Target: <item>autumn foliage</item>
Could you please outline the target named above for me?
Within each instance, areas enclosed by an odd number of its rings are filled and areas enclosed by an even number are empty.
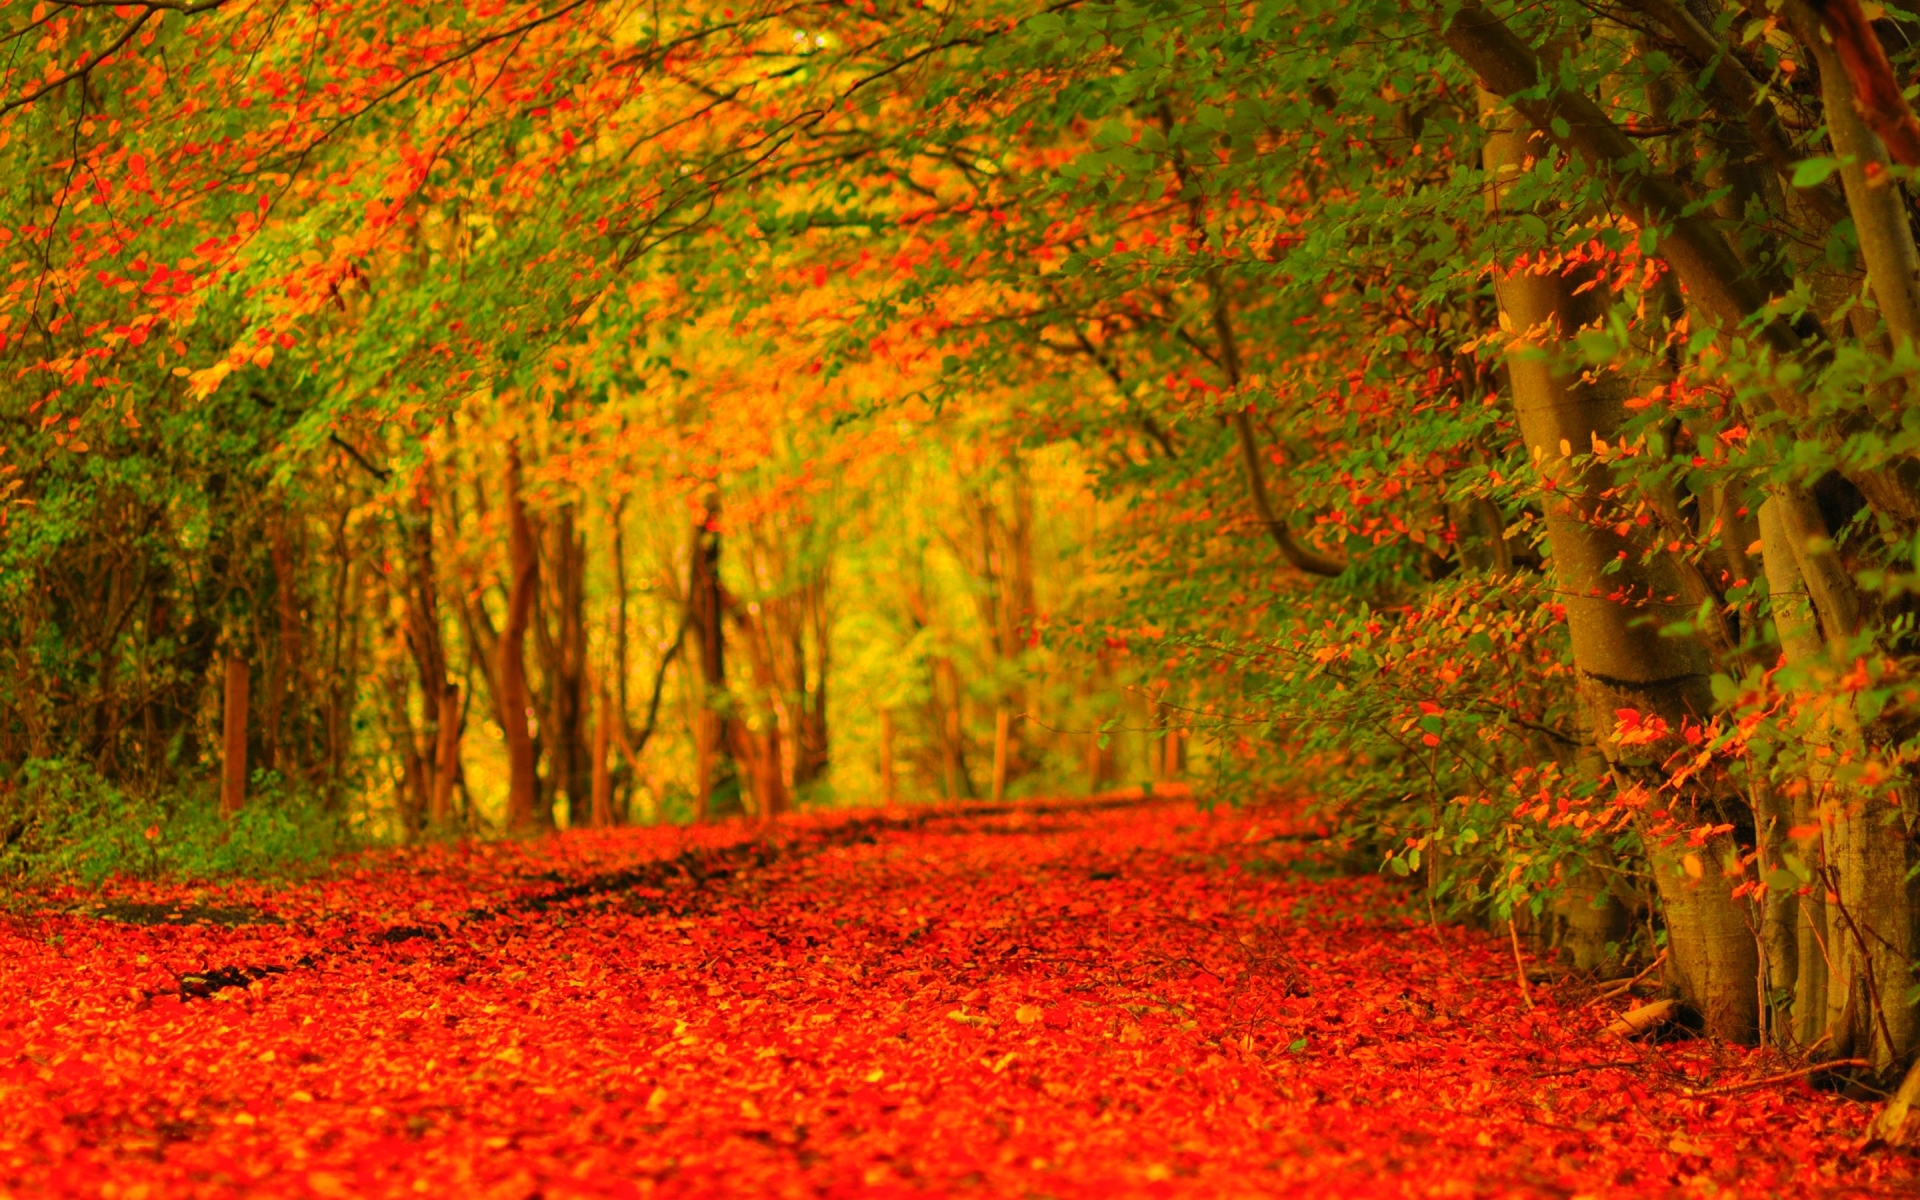
[[[14,992],[4,1125],[20,1188],[233,1192],[961,1191],[1836,1191],[1905,1183],[1920,1070],[1920,116],[1920,13],[1906,0],[1273,0],[1179,6],[1119,0],[131,0],[0,2],[0,826]]]
[[[1394,886],[1332,872],[1310,831],[1273,815],[1134,802],[923,812],[857,812],[796,821],[760,836],[738,827],[571,835],[538,843],[366,855],[300,885],[119,886],[70,896],[7,933],[0,1166],[14,1195],[578,1196],[1046,1194],[1068,1196],[1407,1195],[1555,1191],[1660,1196],[1724,1186],[1743,1195],[1844,1194],[1912,1182],[1905,1161],[1856,1156],[1857,1106],[1798,1081],[1753,1084],[1782,1069],[1778,1058],[1691,1041],[1640,1045],[1603,1030],[1633,997],[1535,980],[1524,1004],[1506,941],[1431,922]]]

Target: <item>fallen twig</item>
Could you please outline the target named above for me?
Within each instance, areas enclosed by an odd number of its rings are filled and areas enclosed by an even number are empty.
[[[1677,1003],[1669,999],[1656,1001],[1631,1009],[1606,1026],[1606,1032],[1624,1037],[1634,1037],[1648,1032],[1670,1019],[1678,1008]]]
[[[1558,1077],[1584,1073],[1590,1071],[1636,1069],[1647,1067],[1646,1061],[1641,1059],[1615,1060],[1527,1072],[1527,1078],[1539,1078]]]
[[[1629,991],[1643,979],[1661,966],[1664,962],[1667,954],[1667,950],[1662,950],[1651,963],[1637,974],[1597,995],[1590,1003],[1611,999]]]
[[[1831,1069],[1866,1066],[1871,1065],[1868,1059],[1843,1059],[1813,1065],[1758,1079],[1701,1089],[1681,1089],[1689,1097],[1704,1097],[1731,1094],[1797,1079]]]
[[[1531,996],[1524,964],[1517,935],[1517,930],[1513,920],[1509,917],[1508,924],[1520,993],[1527,1010],[1532,1012],[1534,1004]]]

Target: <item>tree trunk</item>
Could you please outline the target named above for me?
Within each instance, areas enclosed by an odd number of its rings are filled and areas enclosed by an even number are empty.
[[[1534,50],[1477,0],[1460,0],[1449,16],[1440,19],[1442,39],[1494,95],[1509,98],[1539,136],[1550,138],[1568,153],[1579,157],[1607,189],[1614,202],[1643,228],[1663,231],[1654,252],[1671,267],[1697,307],[1727,340],[1750,340],[1784,360],[1800,359],[1809,341],[1785,315],[1767,311],[1773,298],[1741,261],[1708,214],[1699,211],[1675,179],[1649,171],[1635,145],[1592,99],[1577,89],[1555,87],[1538,96],[1543,71]],[[1876,512],[1910,532],[1920,523],[1920,486],[1912,459],[1881,465],[1843,465],[1842,472]],[[1748,422],[1757,427],[1772,421],[1775,411],[1801,422],[1810,417],[1808,398],[1781,373],[1766,392],[1745,395]],[[1809,433],[1837,451],[1853,422],[1807,422]],[[1803,562],[1803,572],[1819,604],[1821,587],[1851,588],[1850,578],[1830,577]],[[1783,513],[1797,539],[1804,520],[1788,507]],[[1817,342],[1825,333],[1809,330]]]
[[[591,801],[590,822],[593,828],[609,828],[615,824],[612,803],[612,783],[609,760],[613,729],[621,718],[613,712],[611,695],[605,681],[601,680],[595,690],[596,702],[591,771]]]
[[[1116,776],[1116,765],[1111,745],[1103,745],[1106,734],[1096,731],[1088,737],[1085,765],[1089,794],[1097,794]]]
[[[811,673],[811,685],[799,688],[794,773],[796,786],[816,781],[824,775],[831,760],[828,720],[829,684],[832,664],[831,645],[832,627],[828,571],[823,565],[802,588],[798,597],[799,609],[796,628],[811,634],[814,651],[814,669]],[[804,666],[806,636],[797,636],[794,651]]]
[[[274,574],[278,628],[263,707],[263,728],[261,738],[261,766],[268,770],[282,770],[283,775],[297,769],[297,764],[291,762],[282,768],[280,750],[283,737],[283,712],[290,681],[299,675],[301,633],[294,554],[286,530],[287,517],[284,513],[276,516],[269,524],[270,551]]]
[[[750,800],[751,815],[763,821],[782,815],[788,808],[786,791],[782,774],[782,749],[777,722],[768,721],[756,729],[742,720],[730,721],[727,728],[733,741],[733,760],[746,768],[746,793],[743,799]]]
[[[230,649],[224,657],[223,760],[220,811],[222,816],[230,819],[238,813],[245,803],[248,778],[247,763],[247,735],[249,694],[249,669],[246,658]]]
[[[326,752],[326,803],[336,809],[344,800],[341,791],[350,745],[361,636],[360,606],[353,602],[361,567],[350,554],[344,514],[336,532],[335,546],[337,570],[332,591],[332,633],[327,672],[327,700],[325,714]]]
[[[933,704],[940,731],[940,752],[945,795],[948,800],[970,799],[974,797],[974,790],[965,759],[964,699],[956,666],[949,655],[935,657],[933,664],[934,679]]]
[[[452,801],[456,782],[461,773],[460,747],[462,730],[461,703],[461,688],[449,681],[438,698],[433,782],[428,808],[428,821],[431,828],[441,831],[450,828],[452,823]]]
[[[413,840],[424,827],[431,801],[429,748],[423,749],[409,708],[409,686],[404,664],[397,660],[381,672],[380,687],[387,700],[390,738],[401,762],[401,782],[397,803],[401,832],[406,840]],[[430,707],[430,717],[437,717],[438,703]]]
[[[1896,349],[1913,346],[1920,335],[1920,263],[1902,189],[1887,174],[1889,160],[1885,146],[1863,118],[1839,55],[1823,36],[1816,17],[1798,4],[1785,8],[1795,32],[1817,64],[1823,111],[1835,155],[1840,159],[1840,176],[1868,278],[1870,290]]]
[[[893,714],[891,708],[882,708],[879,713],[879,769],[882,805],[891,808],[897,802],[894,745],[895,730]]]
[[[1186,759],[1186,739],[1184,731],[1173,721],[1172,715],[1163,709],[1163,726],[1165,730],[1161,768],[1161,777],[1168,781],[1178,780],[1185,773]]]
[[[509,551],[509,582],[507,611],[498,641],[498,717],[506,740],[509,764],[507,825],[514,832],[525,832],[551,825],[551,812],[541,813],[538,803],[539,791],[533,738],[528,719],[531,702],[525,664],[525,640],[538,581],[539,566],[533,536],[522,493],[522,466],[517,442],[509,442],[504,497],[507,512]]]
[[[1008,774],[1011,728],[1011,711],[1003,704],[996,708],[995,741],[991,799],[997,803],[1004,799],[1008,780]]]
[[[1605,965],[1627,933],[1629,915],[1610,887],[1606,875],[1590,862],[1580,862],[1555,906],[1562,925],[1560,950],[1568,965],[1579,971],[1590,971]]]
[[[418,832],[442,819],[451,794],[451,772],[457,770],[459,730],[445,728],[446,694],[454,686],[448,676],[446,644],[442,624],[433,531],[434,516],[430,483],[424,479],[416,486],[413,502],[401,518],[403,556],[407,570],[404,590],[405,638],[418,675],[424,712],[424,740],[412,748],[418,765],[409,790],[415,793],[409,823],[410,832]],[[401,692],[394,702],[411,744],[414,736],[407,708],[405,680],[395,681]]]
[[[696,732],[696,809],[701,819],[738,815],[744,811],[738,767],[731,753],[733,747],[731,706],[726,679],[724,623],[727,599],[720,580],[721,538],[718,528],[719,500],[711,496],[704,519],[695,524],[689,577],[688,620],[700,661],[703,691]]]
[[[1780,846],[1780,866],[1790,868],[1789,853],[1813,876],[1812,894],[1801,898],[1795,927],[1794,1036],[1801,1046],[1820,1044],[1824,1058],[1865,1057],[1880,1071],[1904,1060],[1916,1042],[1916,1015],[1907,998],[1916,946],[1911,871],[1913,854],[1897,795],[1883,788],[1853,786],[1834,776],[1833,763],[1863,758],[1878,730],[1862,728],[1837,677],[1848,660],[1835,661],[1830,650],[1845,648],[1845,637],[1822,637],[1814,622],[1826,617],[1818,596],[1807,602],[1805,539],[1796,537],[1787,520],[1788,506],[1777,497],[1762,507],[1761,527],[1774,619],[1787,663],[1808,679],[1802,694],[1816,715],[1808,739],[1808,778],[1789,815],[1792,827],[1821,829],[1818,845]]]
[[[564,504],[546,525],[542,575],[544,594],[535,626],[546,695],[542,733],[547,755],[550,795],[565,798],[569,826],[587,826],[591,817],[591,762],[587,744],[588,704],[584,586],[586,547],[571,504]]]
[[[1514,338],[1507,361],[1520,428],[1531,460],[1545,484],[1543,503],[1557,589],[1564,598],[1581,707],[1617,779],[1658,795],[1663,785],[1662,759],[1676,748],[1681,727],[1706,720],[1712,711],[1708,659],[1696,638],[1663,638],[1657,630],[1689,615],[1664,557],[1644,565],[1639,549],[1613,533],[1603,494],[1611,482],[1600,472],[1572,461],[1600,439],[1612,439],[1623,414],[1619,396],[1560,363],[1580,327],[1599,316],[1599,288],[1594,282],[1528,268],[1496,279],[1496,295]],[[1693,854],[1648,840],[1651,864],[1666,916],[1672,953],[1688,1000],[1701,1012],[1711,1033],[1728,1040],[1750,1041],[1757,1030],[1757,951],[1724,864],[1738,860],[1737,844],[1722,834]],[[1505,187],[1546,146],[1507,114],[1493,129],[1486,151],[1495,214]],[[1674,816],[1682,827],[1725,823],[1752,829],[1742,801],[1725,794],[1676,796]],[[1664,721],[1670,733],[1651,747],[1628,747],[1615,734],[1620,709]]]
[[[1786,867],[1789,854],[1798,858],[1812,881],[1805,895],[1797,896],[1790,1035],[1797,1046],[1808,1047],[1820,1039],[1827,1025],[1827,957],[1828,929],[1824,854],[1818,838],[1802,837],[1791,844],[1782,838],[1768,858]],[[1812,608],[1776,504],[1771,500],[1761,505],[1759,520],[1772,617],[1786,662],[1801,667],[1819,661],[1824,651]],[[1817,828],[1816,797],[1828,772],[1824,758],[1812,758],[1808,780],[1794,792],[1790,812],[1790,829]]]

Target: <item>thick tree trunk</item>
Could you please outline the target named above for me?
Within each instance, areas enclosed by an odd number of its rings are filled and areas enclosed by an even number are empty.
[[[1572,460],[1599,440],[1612,440],[1624,413],[1618,395],[1561,362],[1580,326],[1599,316],[1599,288],[1560,273],[1527,268],[1496,280],[1496,294],[1514,338],[1507,362],[1522,437],[1544,485],[1543,503],[1557,589],[1564,600],[1582,709],[1617,777],[1658,794],[1664,783],[1659,765],[1684,725],[1704,721],[1711,713],[1708,660],[1697,639],[1661,637],[1659,629],[1689,614],[1664,558],[1644,565],[1639,549],[1614,534],[1603,516],[1608,478]],[[1730,1040],[1749,1041],[1757,1031],[1757,951],[1724,864],[1738,859],[1738,847],[1723,835],[1692,853],[1650,842],[1650,856],[1683,989],[1714,1034]],[[1492,205],[1545,142],[1524,135],[1510,116],[1498,123],[1487,145],[1487,168],[1494,181]],[[1736,797],[1697,795],[1674,799],[1680,823],[1751,825]],[[1664,721],[1672,733],[1660,743],[1641,749],[1624,746],[1615,733],[1620,709]],[[1636,765],[1648,751],[1654,756],[1651,770]]]
[[[1804,895],[1795,895],[1794,948],[1790,1026],[1784,1030],[1798,1047],[1809,1047],[1821,1039],[1827,1025],[1828,931],[1824,851],[1819,838],[1802,836],[1795,840],[1781,839],[1771,845],[1766,861],[1787,867],[1789,855],[1799,859],[1811,881]],[[1777,505],[1770,500],[1760,507],[1759,521],[1773,622],[1787,663],[1803,669],[1819,661],[1825,652],[1808,595]],[[1826,790],[1827,760],[1819,755],[1811,757],[1809,776],[1790,800],[1789,829],[1814,830],[1819,822],[1815,795]]]
[[[223,758],[220,812],[223,817],[230,818],[236,815],[245,803],[248,779],[247,736],[249,697],[249,668],[245,656],[229,649],[224,661]]]
[[[522,493],[522,466],[517,442],[508,444],[504,502],[507,510],[509,553],[509,581],[507,611],[498,640],[496,675],[498,682],[498,716],[507,745],[509,765],[507,824],[512,831],[523,832],[551,825],[551,812],[540,812],[536,758],[529,716],[531,697],[526,674],[525,641],[538,582],[539,567],[533,534]]]
[[[1910,845],[1896,800],[1877,788],[1835,788],[1822,800],[1828,888],[1828,950],[1832,965],[1828,983],[1827,1007],[1831,1054],[1868,1059],[1878,1071],[1904,1061],[1915,1040],[1915,1012],[1907,997],[1913,982],[1913,907],[1910,897]],[[1837,722],[1839,732],[1852,732]]]
[[[1909,877],[1914,857],[1897,794],[1882,788],[1853,786],[1835,776],[1833,763],[1863,758],[1878,730],[1862,729],[1837,677],[1848,660],[1835,661],[1831,650],[1845,648],[1845,639],[1823,638],[1814,623],[1826,617],[1817,595],[1810,605],[1803,575],[1808,560],[1785,518],[1786,505],[1770,501],[1761,509],[1762,535],[1774,617],[1786,661],[1809,681],[1802,695],[1815,714],[1808,742],[1807,786],[1786,817],[1795,827],[1822,831],[1818,845],[1781,845],[1781,866],[1791,852],[1814,874],[1811,895],[1801,898],[1795,938],[1794,1037],[1803,1047],[1819,1044],[1822,1057],[1868,1059],[1878,1071],[1902,1062],[1916,1044],[1916,1014],[1907,999],[1916,949],[1914,897]]]

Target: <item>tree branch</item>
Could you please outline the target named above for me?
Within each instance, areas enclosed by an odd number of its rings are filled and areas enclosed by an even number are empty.
[[[1851,83],[1858,111],[1885,143],[1891,159],[1905,167],[1920,167],[1920,121],[1908,103],[1878,36],[1864,12],[1860,0],[1806,0],[1809,7],[1818,14]]]
[[[1631,0],[1637,9],[1659,23],[1705,74],[1707,96],[1724,118],[1744,123],[1757,148],[1777,173],[1789,178],[1800,155],[1783,128],[1778,111],[1770,100],[1763,98],[1760,85],[1733,54],[1684,5],[1673,0]],[[1849,214],[1829,182],[1799,191],[1829,223],[1838,223]]]

